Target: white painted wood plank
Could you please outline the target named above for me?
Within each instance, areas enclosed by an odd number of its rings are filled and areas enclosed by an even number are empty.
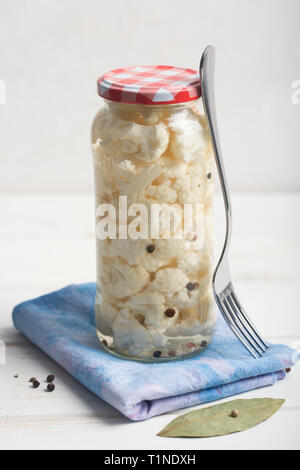
[[[79,450],[108,449],[113,450],[117,449],[184,450],[217,450],[221,449],[230,450],[260,449],[277,450],[299,449],[300,421],[300,409],[286,409],[283,404],[283,409],[276,414],[269,420],[249,430],[239,433],[207,439],[186,439],[180,438],[172,439],[162,438],[156,435],[171,419],[169,415],[160,416],[147,421],[133,423],[123,420],[101,421],[96,417],[83,420],[73,417],[59,423],[54,419],[50,417],[32,420],[20,420],[16,422],[0,421],[0,448],[9,449],[48,449],[52,450],[61,449]]]

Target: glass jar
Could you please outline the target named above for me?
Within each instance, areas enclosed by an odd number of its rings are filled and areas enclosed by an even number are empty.
[[[159,66],[120,69],[108,73],[98,80],[98,90],[103,99],[102,107],[95,117],[92,128],[92,145],[94,162],[96,215],[97,287],[95,310],[97,335],[105,348],[112,353],[128,359],[156,362],[183,358],[206,349],[212,338],[215,325],[215,310],[212,290],[213,244],[212,208],[213,202],[212,152],[202,104],[199,77],[194,70]]]

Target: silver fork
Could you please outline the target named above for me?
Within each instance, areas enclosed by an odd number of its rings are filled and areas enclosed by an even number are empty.
[[[226,233],[225,240],[221,256],[214,273],[212,282],[213,286],[214,296],[221,313],[229,326],[243,344],[255,358],[261,357],[265,352],[269,346],[267,342],[259,333],[249,318],[246,314],[239,301],[232,285],[228,260],[228,251],[231,234],[232,223],[231,212],[231,205],[228,186],[226,179],[219,138],[216,114],[214,84],[214,75],[215,53],[214,47],[208,46],[203,53],[200,64],[200,75],[203,103],[209,130],[217,168],[220,180],[226,213]]]

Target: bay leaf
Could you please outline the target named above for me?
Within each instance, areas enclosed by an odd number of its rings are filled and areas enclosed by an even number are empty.
[[[238,399],[199,409],[190,412],[179,416],[173,420],[160,432],[156,435],[163,437],[211,437],[229,434],[246,430],[268,419],[281,407],[285,400],[283,399],[261,398],[255,398],[253,399]],[[234,409],[238,410],[238,417],[233,417],[229,416]]]

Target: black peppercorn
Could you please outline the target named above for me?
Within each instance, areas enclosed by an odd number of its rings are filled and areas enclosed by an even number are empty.
[[[290,373],[291,372],[291,368],[286,368],[285,371],[286,373]]]
[[[147,246],[147,252],[149,253],[153,253],[155,249],[155,245],[153,244],[151,244]]]
[[[52,375],[48,375],[47,380],[48,383],[50,383],[54,381],[55,380],[55,376],[51,374]]]
[[[37,381],[38,380],[34,377],[33,377],[29,379],[29,383],[30,381],[32,383]]]
[[[38,382],[37,380],[33,382],[32,385],[34,389],[38,388],[40,386],[40,382]]]
[[[161,351],[155,351],[153,354],[154,357],[159,358],[161,355],[162,354]]]
[[[192,291],[199,288],[199,283],[197,282],[194,283],[190,282],[186,285],[186,288],[190,291]]]
[[[106,348],[108,345],[108,344],[106,340],[104,339],[102,342],[102,343]]]
[[[164,313],[168,318],[172,318],[176,313],[176,311],[172,308],[168,308]]]
[[[202,341],[201,344],[202,349],[203,348],[207,346],[207,341]]]
[[[186,286],[186,288],[190,291],[194,290],[194,284],[191,282],[189,282]]]
[[[49,383],[47,386],[47,390],[50,392],[53,392],[55,389],[55,385],[53,383]]]
[[[207,178],[210,179],[211,179],[212,175],[212,174],[210,171],[207,175]]]

